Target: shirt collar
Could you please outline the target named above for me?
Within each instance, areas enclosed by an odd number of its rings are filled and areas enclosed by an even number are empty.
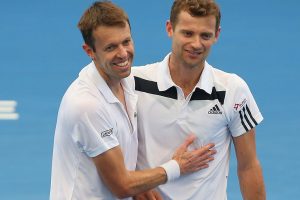
[[[214,86],[213,81],[212,66],[210,65],[205,61],[205,65],[201,75],[200,79],[197,84],[196,87],[200,88],[198,89],[203,89],[205,91],[209,94],[211,94]]]
[[[159,63],[157,74],[157,82],[159,91],[164,91],[176,85],[173,81],[170,74],[169,65],[169,60],[171,53],[169,53],[164,59],[163,61]],[[209,94],[211,94],[213,86],[213,81],[212,66],[211,66],[206,62],[205,61],[205,65],[199,81],[198,82],[195,87],[201,89],[205,91]]]
[[[164,59],[163,61],[159,63],[157,74],[157,82],[159,91],[164,91],[176,85],[173,81],[170,74],[169,67],[169,60],[171,53],[169,53]]]
[[[88,78],[94,83],[97,88],[103,95],[107,102],[111,103],[115,103],[119,102],[119,101],[112,92],[111,90],[104,79],[103,78],[99,73],[93,61],[87,67],[86,71],[87,71]],[[130,78],[125,78],[121,80],[121,83],[123,87],[124,91],[130,95],[135,96],[134,90],[133,79],[132,77],[128,77]],[[83,69],[80,73],[80,74],[83,73],[84,70]]]

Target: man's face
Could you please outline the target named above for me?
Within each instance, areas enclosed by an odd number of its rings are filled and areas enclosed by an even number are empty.
[[[93,32],[93,36],[95,40],[95,52],[88,46],[84,47],[88,55],[93,59],[96,66],[99,72],[102,76],[108,83],[120,80],[130,75],[133,60],[134,52],[134,47],[129,26],[126,22],[126,27],[112,26],[100,26]]]
[[[215,16],[195,17],[191,16],[188,12],[183,11],[179,14],[177,23],[174,28],[169,21],[167,24],[167,30],[168,34],[172,39],[172,55],[175,62],[192,68],[197,67],[203,67],[205,61],[209,54],[210,50],[212,46],[217,40],[220,31],[219,28],[216,32],[216,20]]]

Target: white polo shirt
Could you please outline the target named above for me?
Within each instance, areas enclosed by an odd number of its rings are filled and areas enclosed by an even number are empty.
[[[135,77],[135,88],[139,97],[138,106],[138,131],[139,142],[138,169],[151,168],[163,164],[171,158],[175,150],[186,138],[191,132],[197,135],[198,139],[193,145],[191,149],[199,147],[208,143],[215,143],[217,152],[215,156],[215,160],[211,162],[209,168],[190,174],[183,176],[172,182],[159,186],[160,191],[163,193],[164,199],[181,200],[189,199],[196,200],[227,200],[226,193],[230,151],[231,136],[236,137],[242,135],[261,122],[263,118],[247,85],[241,78],[234,74],[230,74],[214,68],[206,63],[200,79],[192,93],[185,98],[182,89],[175,85],[171,78],[168,65],[169,55],[161,62],[152,64],[141,67],[136,67],[132,70]]]
[[[50,199],[56,200],[60,199],[67,200],[75,199],[81,200],[85,199],[94,200],[105,200],[116,199],[103,182],[99,176],[95,165],[91,158],[119,145],[122,150],[127,170],[135,170],[137,155],[137,143],[136,112],[137,96],[134,92],[132,76],[122,80],[126,102],[127,112],[124,107],[114,95],[104,80],[99,74],[93,62],[91,63],[80,72],[79,76],[71,85],[68,89],[63,98],[59,110],[55,134],[52,167],[52,173]]]

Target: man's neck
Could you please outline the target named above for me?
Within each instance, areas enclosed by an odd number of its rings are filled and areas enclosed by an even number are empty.
[[[113,91],[112,92],[116,97],[123,105],[126,110],[126,105],[124,92],[123,88],[121,84],[121,81],[118,86],[111,87],[109,88]]]
[[[106,81],[108,85],[108,86],[111,90],[114,95],[123,105],[126,110],[126,105],[124,92],[123,87],[121,83],[121,81],[117,81],[115,80],[113,81]]]
[[[105,81],[110,89],[114,95],[124,106],[126,109],[126,105],[124,91],[121,82],[121,80],[119,79],[114,78],[107,75],[107,74],[100,70],[98,70],[99,73]]]
[[[201,75],[204,68],[204,63],[203,66],[195,67],[192,68],[178,63],[172,62],[170,58],[169,64],[169,68],[171,77],[174,83],[182,89],[184,93],[185,97],[186,97],[192,92],[196,85],[199,81]]]

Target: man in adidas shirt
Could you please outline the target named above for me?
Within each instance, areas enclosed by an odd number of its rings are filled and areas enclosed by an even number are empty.
[[[218,38],[220,33],[220,11],[218,5],[212,0],[175,0],[172,7],[170,19],[167,23],[166,28],[168,35],[172,40],[172,51],[163,61],[132,69],[135,77],[135,88],[139,97],[138,106],[139,149],[138,158],[138,168],[142,169],[156,166],[166,162],[179,143],[191,132],[197,134],[196,148],[200,147],[207,143],[211,142],[216,144],[217,153],[209,168],[185,176],[164,185],[158,186],[164,200],[227,200],[226,192],[229,167],[230,145],[233,139],[238,165],[238,175],[243,199],[262,200],[266,198],[262,170],[256,154],[255,139],[255,126],[261,122],[263,118],[247,85],[241,78],[234,74],[227,73],[211,66],[206,61],[211,48]]]
[[[109,2],[95,2],[83,15],[78,25],[82,33],[85,43],[83,47],[88,56],[94,61],[88,65],[80,72],[79,76],[69,87],[62,100],[59,111],[54,140],[52,170],[50,200],[69,200],[73,199],[84,200],[110,200],[132,196],[155,187],[168,181],[174,180],[181,175],[208,167],[207,163],[212,160],[211,156],[215,151],[210,149],[214,146],[210,143],[206,147],[191,151],[187,151],[188,146],[193,142],[194,138],[190,136],[175,153],[173,157],[169,157],[167,162],[149,169],[141,171],[135,171],[137,155],[137,134],[136,107],[137,97],[134,93],[134,81],[132,75],[130,78],[131,67],[134,51],[129,22],[127,15],[122,9]]]

